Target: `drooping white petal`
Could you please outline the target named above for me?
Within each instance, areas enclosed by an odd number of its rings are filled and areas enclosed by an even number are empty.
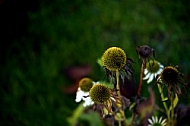
[[[145,76],[148,72],[148,70],[146,68],[144,71]]]
[[[82,100],[83,100],[87,99],[85,98],[89,96],[89,92],[83,92],[83,95]]]
[[[78,91],[76,93],[76,99],[75,100],[76,102],[80,102],[82,100],[84,92],[79,88],[78,87]]]
[[[150,76],[147,82],[148,83],[150,83],[154,78],[154,74],[150,74]]]
[[[162,123],[162,118],[161,116],[158,122],[161,123]]]
[[[91,99],[92,98],[88,97],[86,98],[85,99],[83,105],[85,107],[95,104],[94,103]]]
[[[151,119],[148,119],[148,121],[151,125],[153,123]]]
[[[164,69],[163,68],[165,67],[161,64],[160,63],[160,68]]]
[[[163,126],[166,126],[167,123],[165,122],[168,120],[164,119],[161,124],[163,124]]]
[[[157,73],[158,74],[160,74],[163,70],[164,69],[160,68]]]
[[[150,76],[151,73],[148,73],[143,79],[143,80],[147,80]]]

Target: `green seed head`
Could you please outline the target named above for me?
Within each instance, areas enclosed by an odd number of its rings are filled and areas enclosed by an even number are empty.
[[[125,53],[121,48],[117,47],[111,47],[107,49],[104,53],[102,57],[103,63],[103,64],[107,69],[111,71],[115,71],[123,68],[126,64],[126,60],[127,58]]]
[[[96,84],[90,89],[90,93],[89,94],[92,100],[93,101],[98,104],[104,103],[105,102],[110,99],[111,96],[110,91],[110,90],[106,85],[102,84]]]
[[[150,60],[150,61],[146,63],[146,67],[147,69],[150,73],[154,73],[158,72],[160,66],[159,65],[158,61],[154,60]]]
[[[84,78],[79,81],[79,86],[83,92],[84,91],[87,92],[92,88],[93,84],[92,80],[89,78]]]
[[[165,67],[161,74],[161,77],[164,83],[170,85],[170,84],[173,85],[178,83],[179,79],[179,74],[178,70],[174,67],[170,66],[166,67]]]

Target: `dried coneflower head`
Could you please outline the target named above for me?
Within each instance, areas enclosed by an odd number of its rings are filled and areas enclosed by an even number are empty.
[[[167,88],[168,86],[168,92],[170,96],[171,92],[174,92],[179,95],[182,94],[181,87],[182,85],[185,89],[186,85],[184,82],[184,76],[180,71],[179,73],[178,67],[168,66],[166,67],[165,67],[158,78],[157,82],[158,81],[164,84],[166,84]]]
[[[141,45],[143,46],[138,46],[136,49],[136,51],[139,56],[139,58],[146,59],[150,57],[152,54],[154,58],[155,57],[155,53],[153,48],[152,48],[147,45]]]

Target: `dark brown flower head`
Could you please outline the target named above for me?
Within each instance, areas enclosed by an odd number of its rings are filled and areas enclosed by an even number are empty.
[[[162,81],[166,84],[169,85],[173,85],[177,84],[180,80],[179,72],[175,67],[169,66],[167,67],[165,67],[161,74]]]
[[[172,93],[173,92],[179,95],[180,94],[182,94],[182,90],[181,92],[182,86],[185,90],[186,88],[186,84],[184,82],[184,76],[180,71],[179,73],[178,67],[168,66],[167,67],[166,66],[158,77],[157,82],[160,83],[164,84],[166,85],[168,89],[169,96],[169,98]]]
[[[150,57],[152,55],[154,57],[155,57],[155,53],[153,48],[152,48],[147,45],[142,45],[144,46],[138,46],[136,49],[136,51],[139,56],[139,58],[145,59]]]

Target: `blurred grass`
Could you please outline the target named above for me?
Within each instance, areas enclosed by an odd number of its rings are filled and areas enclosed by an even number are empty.
[[[128,57],[132,58],[135,62],[134,66],[136,79],[138,83],[139,76],[140,62],[135,51],[135,46],[146,44],[154,48],[156,53],[156,59],[165,65],[179,65],[184,73],[189,77],[190,69],[189,51],[190,45],[190,39],[189,35],[190,31],[189,3],[188,1],[172,0],[163,1],[157,0],[153,1],[149,0],[142,1],[136,0],[125,1],[121,0],[96,0],[92,1],[74,0],[64,0],[46,1],[40,0],[38,9],[34,11],[28,11],[27,14],[28,21],[25,34],[21,32],[20,36],[13,35],[20,29],[9,31],[6,29],[5,33],[13,32],[6,37],[12,37],[8,43],[4,42],[1,47],[3,51],[1,59],[1,96],[1,117],[0,125],[12,126],[10,125],[18,126],[25,125],[29,126],[42,125],[48,126],[57,125],[68,125],[66,118],[72,115],[72,112],[78,105],[74,102],[75,94],[69,95],[62,92],[62,88],[71,85],[72,81],[67,78],[64,74],[64,69],[71,66],[84,65],[91,65],[92,71],[89,76],[96,81],[104,79],[104,74],[99,67],[96,61],[109,46],[118,46],[122,48],[126,51]],[[188,105],[189,98],[182,101]],[[147,94],[145,86],[143,94]],[[8,2],[3,4],[12,4]]]

